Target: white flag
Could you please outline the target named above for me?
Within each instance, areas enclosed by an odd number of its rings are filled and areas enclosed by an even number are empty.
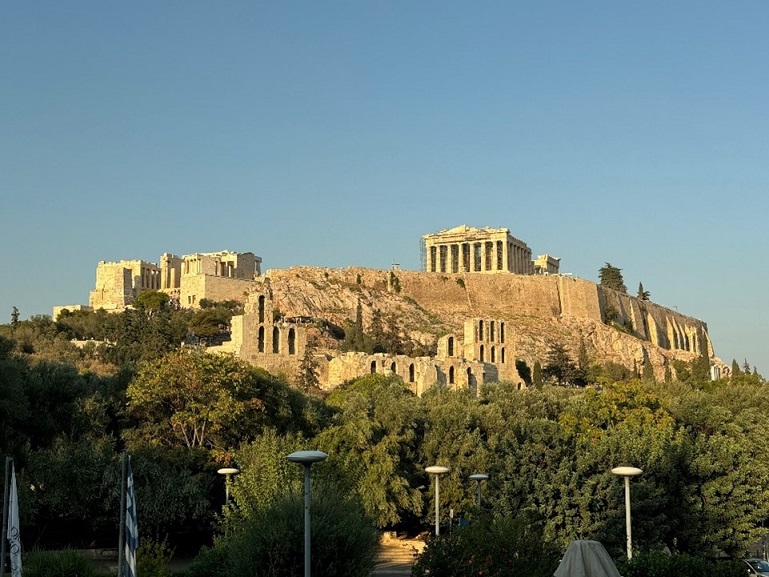
[[[12,577],[21,577],[22,571],[22,563],[20,534],[19,513],[17,488],[15,474],[15,466],[12,465],[12,471],[9,501],[9,511],[7,533],[10,546],[10,552],[11,571]]]
[[[138,534],[137,513],[132,472],[129,457],[127,468],[126,510],[125,527],[125,577],[137,577],[136,562],[136,551],[138,547]]]

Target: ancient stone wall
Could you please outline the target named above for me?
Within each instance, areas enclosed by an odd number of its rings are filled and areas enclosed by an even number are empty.
[[[232,300],[240,302],[245,302],[248,292],[253,285],[253,281],[244,279],[231,278],[201,274],[194,275],[184,275],[181,287],[178,291],[180,306],[193,308],[199,306],[200,300],[205,299],[219,302],[227,300]]]
[[[97,265],[95,289],[90,293],[89,304],[93,309],[118,310],[124,308],[129,304],[144,290],[160,290],[160,271],[157,265],[140,260],[135,261],[101,262]]]
[[[467,389],[477,396],[481,384],[485,382],[496,382],[500,380],[499,376],[494,365],[468,360],[460,357],[452,358],[422,357],[414,358],[401,355],[388,355],[383,353],[369,354],[362,352],[351,352],[332,357],[323,365],[320,374],[324,389],[332,389],[350,380],[369,374],[398,375],[408,385],[414,393],[420,396],[434,385],[456,390]],[[522,387],[522,383],[518,382],[515,386]]]
[[[272,300],[268,284],[252,285],[252,291],[247,295],[244,314],[232,317],[231,326],[231,340],[220,347],[209,347],[212,352],[229,352],[276,375],[283,375],[291,381],[298,372],[302,358],[305,354],[308,340],[307,328],[303,323],[275,320]],[[217,279],[234,281],[239,279]]]

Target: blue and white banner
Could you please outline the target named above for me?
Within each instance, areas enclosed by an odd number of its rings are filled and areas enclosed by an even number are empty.
[[[136,562],[136,553],[139,543],[138,534],[137,513],[132,472],[129,457],[127,465],[127,474],[125,532],[125,570],[124,577],[137,577]]]
[[[22,571],[22,558],[19,517],[18,497],[15,473],[15,466],[12,465],[12,470],[9,501],[7,536],[10,547],[9,551],[10,555],[11,573],[12,577],[21,577]]]

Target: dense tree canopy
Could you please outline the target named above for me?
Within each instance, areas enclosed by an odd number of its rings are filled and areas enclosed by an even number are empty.
[[[266,426],[273,426],[283,430],[294,430],[302,426],[302,402],[297,392],[292,390],[283,382],[243,361],[230,356],[208,354],[203,349],[194,348],[179,350],[142,366],[137,376],[128,387],[128,413],[136,422],[134,442],[140,441],[149,446],[164,446],[205,447],[224,451],[254,438]]]
[[[314,478],[350,499],[350,511],[360,508],[371,523],[383,528],[426,527],[432,520],[431,480],[423,468],[442,463],[452,470],[441,481],[443,525],[460,518],[479,519],[471,473],[490,474],[483,486],[484,510],[501,523],[532,514],[544,539],[560,550],[575,537],[599,539],[618,557],[624,552],[623,484],[609,472],[614,465],[635,465],[644,471],[633,483],[634,543],[643,552],[666,546],[672,551],[707,555],[715,549],[737,556],[761,537],[769,520],[769,450],[763,440],[763,418],[769,411],[768,385],[748,364],[743,371],[735,361],[730,379],[710,381],[705,355],[672,363],[669,377],[659,383],[645,366],[630,368],[615,363],[593,364],[580,345],[575,363],[564,346],[555,342],[548,354],[532,362],[531,387],[522,391],[510,383],[486,383],[478,393],[434,387],[419,398],[396,375],[370,375],[351,381],[324,397],[317,389],[310,394],[231,356],[209,354],[199,347],[179,347],[191,320],[158,299],[121,314],[105,316],[75,312],[63,314],[55,321],[42,317],[0,326],[0,450],[15,457],[24,525],[32,545],[59,545],[72,533],[72,545],[115,538],[121,450],[127,448],[132,456],[139,509],[148,535],[198,535],[202,543],[219,527],[235,531],[247,519],[264,519],[265,511],[279,509],[301,484],[301,471],[284,457],[295,449],[326,450],[329,459],[313,471]],[[242,470],[233,480],[230,504],[223,509],[223,480],[215,471],[226,464]],[[110,345],[75,346],[71,340],[110,339]],[[381,335],[388,335],[388,321],[383,319]]]

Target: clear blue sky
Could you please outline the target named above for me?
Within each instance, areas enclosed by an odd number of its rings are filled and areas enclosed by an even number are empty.
[[[157,263],[163,252],[251,251],[263,257],[264,269],[304,265],[420,269],[419,240],[423,234],[459,225],[507,227],[537,253],[562,257],[562,271],[595,281],[605,261],[621,268],[630,293],[642,282],[654,301],[706,321],[718,355],[727,362],[746,359],[769,377],[766,216],[769,212],[769,5],[766,1],[516,2],[508,0],[471,2],[396,0],[228,2],[185,0],[113,2],[7,0],[0,16],[0,310],[6,324],[15,305],[23,317],[50,313],[55,304],[87,303],[98,260],[142,259]]]

